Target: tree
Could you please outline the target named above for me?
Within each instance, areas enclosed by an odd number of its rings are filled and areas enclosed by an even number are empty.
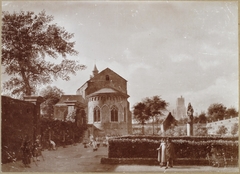
[[[223,124],[221,127],[220,125],[216,133],[220,135],[225,135],[226,134],[228,130],[227,129]]]
[[[201,112],[201,113],[198,117],[194,117],[194,123],[206,123],[207,121],[206,113],[205,112]]]
[[[65,94],[63,92],[63,91],[55,86],[51,87],[53,86],[47,86],[47,87],[43,89],[40,91],[40,95],[44,98],[44,102],[41,105],[41,110],[43,114],[44,115],[48,117],[48,118],[52,118],[54,111],[54,105],[59,102],[61,95]]]
[[[133,106],[133,113],[134,119],[142,125],[142,134],[144,134],[144,124],[146,124],[146,120],[147,121],[149,120],[149,116],[145,114],[146,110],[146,106],[145,103],[141,102],[137,103],[137,104]]]
[[[153,131],[153,135],[154,133],[154,123],[156,119],[156,117],[163,116],[163,111],[166,111],[166,107],[168,106],[168,103],[159,96],[154,96],[150,98],[148,98],[148,97],[143,100],[144,104],[145,102],[146,107],[145,111],[146,115],[147,115],[152,119]]]
[[[54,17],[45,14],[45,10],[36,15],[32,12],[28,12],[10,13],[6,11],[2,11],[2,64],[4,67],[4,73],[8,74],[11,78],[3,84],[3,88],[6,92],[10,91],[12,95],[18,94],[18,97],[35,93],[39,84],[48,84],[58,78],[65,80],[69,80],[70,78],[69,74],[76,74],[76,71],[84,69],[85,65],[81,65],[76,61],[66,59],[67,55],[75,56],[79,53],[74,48],[75,42],[69,41],[73,38],[74,34],[69,33],[62,27],[57,26],[57,24],[52,23]],[[57,59],[60,54],[63,58],[60,64],[53,63],[53,61],[49,58]]]
[[[226,111],[226,107],[222,104],[218,103],[213,103],[215,104],[211,104],[208,109],[208,119],[212,121],[215,121],[224,119]]]
[[[226,111],[226,118],[229,118],[238,116],[238,113],[234,107],[230,107],[232,108],[228,108]]]
[[[232,127],[231,128],[231,133],[234,137],[235,134],[237,134],[238,130],[238,123],[234,123]]]

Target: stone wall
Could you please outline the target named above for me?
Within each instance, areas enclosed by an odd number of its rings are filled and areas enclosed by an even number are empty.
[[[128,100],[123,97],[117,96],[105,96],[104,98],[100,97],[93,97],[89,99],[88,106],[88,124],[92,124],[97,128],[101,130],[104,130],[105,134],[113,135],[114,134],[124,135],[129,134],[129,129],[131,129],[132,128],[127,125],[130,124],[131,126],[131,117],[130,112],[126,112],[129,110],[129,105],[127,101]],[[111,107],[114,106],[118,109],[118,121],[116,122],[111,122]],[[100,122],[94,122],[94,107],[98,107],[100,111]]]

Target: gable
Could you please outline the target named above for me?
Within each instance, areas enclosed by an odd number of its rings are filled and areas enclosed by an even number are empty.
[[[111,88],[116,90],[122,93],[127,94],[127,81],[119,75],[110,69],[108,68],[106,68],[106,69],[97,74],[89,80],[87,82],[87,87],[85,91],[86,96],[91,94],[103,88]]]
[[[109,80],[115,79],[124,80],[126,82],[128,81],[122,77],[118,74],[109,68],[107,68],[105,69],[96,75],[91,79],[88,81],[94,80],[92,81],[97,80],[100,78],[101,79],[106,79],[106,75],[110,76],[109,77]]]

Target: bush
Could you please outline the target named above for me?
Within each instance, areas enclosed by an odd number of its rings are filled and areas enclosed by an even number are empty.
[[[63,146],[68,145],[79,142],[84,133],[84,132],[86,129],[86,125],[81,125],[79,128],[75,122],[67,121],[55,120],[44,118],[42,118],[41,121],[41,141],[44,148],[48,148],[49,146],[48,142],[50,138],[52,140],[56,143],[57,146]]]
[[[218,149],[223,149],[227,158],[231,158],[238,159],[238,138],[230,137],[190,137],[171,137],[175,150],[176,154],[176,158],[185,158],[194,159],[198,158],[199,159],[206,158],[210,151],[210,147],[213,143]],[[109,152],[108,157],[111,158],[157,158],[157,152],[156,150],[159,146],[161,137],[135,136],[137,137],[127,136],[125,137],[109,139]]]

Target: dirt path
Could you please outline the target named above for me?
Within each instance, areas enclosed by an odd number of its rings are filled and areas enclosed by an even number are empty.
[[[2,171],[5,172],[93,172],[97,171],[101,172],[106,171],[111,171],[114,169],[114,165],[104,165],[100,164],[100,161],[102,157],[107,157],[107,149],[108,148],[100,146],[98,150],[93,152],[92,147],[84,148],[82,144],[78,144],[75,146],[71,145],[65,148],[60,147],[55,151],[51,151],[45,150],[42,152],[45,160],[41,159],[40,157],[40,161],[37,162],[37,166],[33,161],[31,164],[31,168],[25,168],[20,160],[15,163],[6,164],[2,165]]]
[[[209,166],[174,166],[174,168],[167,169],[167,172],[165,169],[158,166],[138,165],[119,165],[101,164],[100,161],[102,157],[107,157],[107,148],[101,146],[98,150],[93,152],[92,147],[84,148],[82,144],[79,144],[75,146],[69,146],[65,148],[60,147],[55,151],[50,151],[46,150],[42,152],[45,159],[45,162],[41,158],[37,163],[37,167],[33,161],[31,164],[31,168],[25,168],[21,161],[14,163],[5,164],[1,165],[3,172],[104,172],[102,173],[111,172],[125,172],[123,173],[132,172],[142,173],[151,172],[163,173],[168,172],[178,172],[185,173],[204,172],[209,173],[216,172],[221,172],[225,173],[232,172],[239,172],[239,168],[237,167],[218,168]]]

